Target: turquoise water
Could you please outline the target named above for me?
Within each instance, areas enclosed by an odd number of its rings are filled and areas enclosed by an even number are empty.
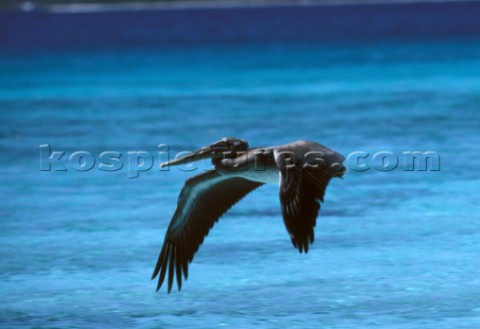
[[[451,39],[348,42],[339,43],[295,42],[171,45],[167,47],[96,48],[77,51],[62,49],[1,55],[0,84],[2,205],[0,227],[0,323],[6,327],[104,328],[109,327],[161,328],[166,327],[197,328],[233,327],[290,328],[476,328],[480,326],[480,248],[478,153],[480,113],[480,39]],[[116,172],[98,170],[99,153],[107,150],[159,152],[158,144],[169,144],[172,153],[201,147],[224,136],[234,136],[249,140],[251,145],[273,145],[301,139],[316,140],[347,155],[355,151],[375,152],[436,151],[441,157],[440,171],[404,171],[402,166],[392,171],[351,171],[344,179],[331,181],[315,232],[316,240],[308,255],[300,255],[292,246],[281,219],[277,186],[265,186],[248,196],[219,221],[197,253],[182,291],[155,293],[156,282],[149,280],[183,181],[196,172],[160,171],[156,155],[154,168],[130,180],[127,166]],[[65,161],[66,171],[40,171],[40,144],[50,144],[52,150],[66,151],[65,160],[73,151],[87,150],[97,158],[97,165],[88,172],[77,172]]]

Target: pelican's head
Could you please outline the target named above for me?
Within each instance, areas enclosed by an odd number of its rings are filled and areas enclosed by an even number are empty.
[[[186,156],[169,161],[162,164],[161,163],[161,167],[172,165],[184,164],[192,162],[201,160],[206,158],[210,158],[213,160],[221,158],[230,157],[235,157],[236,153],[239,152],[247,151],[249,146],[248,142],[244,140],[239,139],[232,137],[225,137],[220,140],[198,150]]]
[[[225,137],[220,140],[214,143],[209,146],[202,149],[210,150],[215,154],[219,152],[222,153],[218,155],[223,156],[224,152],[239,152],[248,150],[249,145],[247,141],[240,139],[232,137]],[[214,158],[218,157],[217,154]]]

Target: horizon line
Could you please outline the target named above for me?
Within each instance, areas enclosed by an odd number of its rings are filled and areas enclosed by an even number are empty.
[[[25,1],[15,9],[25,12],[40,11],[58,14],[107,12],[132,11],[165,10],[186,10],[219,9],[254,8],[296,7],[348,6],[365,5],[414,4],[427,4],[473,2],[478,2],[478,0],[235,0],[231,1],[219,0],[182,0],[173,2],[168,1],[152,2],[133,2],[103,3],[100,1],[96,3],[84,2],[61,4],[53,4],[37,5],[30,1]]]

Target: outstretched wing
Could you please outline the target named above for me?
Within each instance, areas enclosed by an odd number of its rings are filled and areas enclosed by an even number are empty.
[[[320,203],[324,201],[324,196],[328,183],[333,176],[337,176],[341,177],[344,173],[345,167],[341,166],[331,166],[329,160],[324,168],[315,168],[311,166],[305,166],[304,159],[296,158],[294,154],[288,154],[293,157],[286,161],[276,154],[275,159],[280,172],[280,181],[279,188],[282,214],[286,228],[291,238],[292,244],[301,252],[308,253],[309,245],[313,243],[314,239],[314,228],[316,225],[316,220],[320,207]],[[339,160],[344,161],[342,156]]]
[[[193,259],[194,255],[217,220],[230,208],[247,194],[263,184],[238,177],[221,176],[217,171],[213,170],[193,177],[187,180],[180,194],[175,212],[168,227],[160,254],[153,274],[152,279],[159,275],[157,290],[163,285],[168,269],[168,291],[170,293],[175,275],[179,291],[182,284],[182,272],[186,281],[188,274],[188,265]]]

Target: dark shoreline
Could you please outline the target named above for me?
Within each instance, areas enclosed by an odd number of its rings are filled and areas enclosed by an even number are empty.
[[[0,20],[4,34],[0,33],[1,52],[44,50],[65,50],[72,51],[101,49],[166,48],[189,46],[222,45],[274,45],[278,44],[303,45],[329,45],[408,42],[431,42],[451,40],[479,40],[480,22],[480,2],[444,2],[433,5],[426,3],[358,5],[340,6],[319,6],[265,7],[228,9],[154,10],[78,12],[60,14],[43,11],[0,11]]]
[[[410,4],[415,3],[422,4],[429,3],[431,4],[446,3],[479,2],[475,0],[397,0],[393,0],[389,1],[385,0],[233,0],[229,1],[221,0],[202,0],[156,1],[141,1],[119,0],[114,3],[100,0],[79,0],[75,2],[56,1],[54,0],[38,3],[34,0],[30,1],[27,0],[20,3],[16,1],[6,1],[0,5],[0,10],[9,10],[29,12],[30,11],[43,11],[57,13],[72,13],[91,12],[114,11],[133,11],[156,10],[207,9],[246,8],[277,7],[300,7],[323,6],[364,6],[379,4],[385,5],[390,4]]]

